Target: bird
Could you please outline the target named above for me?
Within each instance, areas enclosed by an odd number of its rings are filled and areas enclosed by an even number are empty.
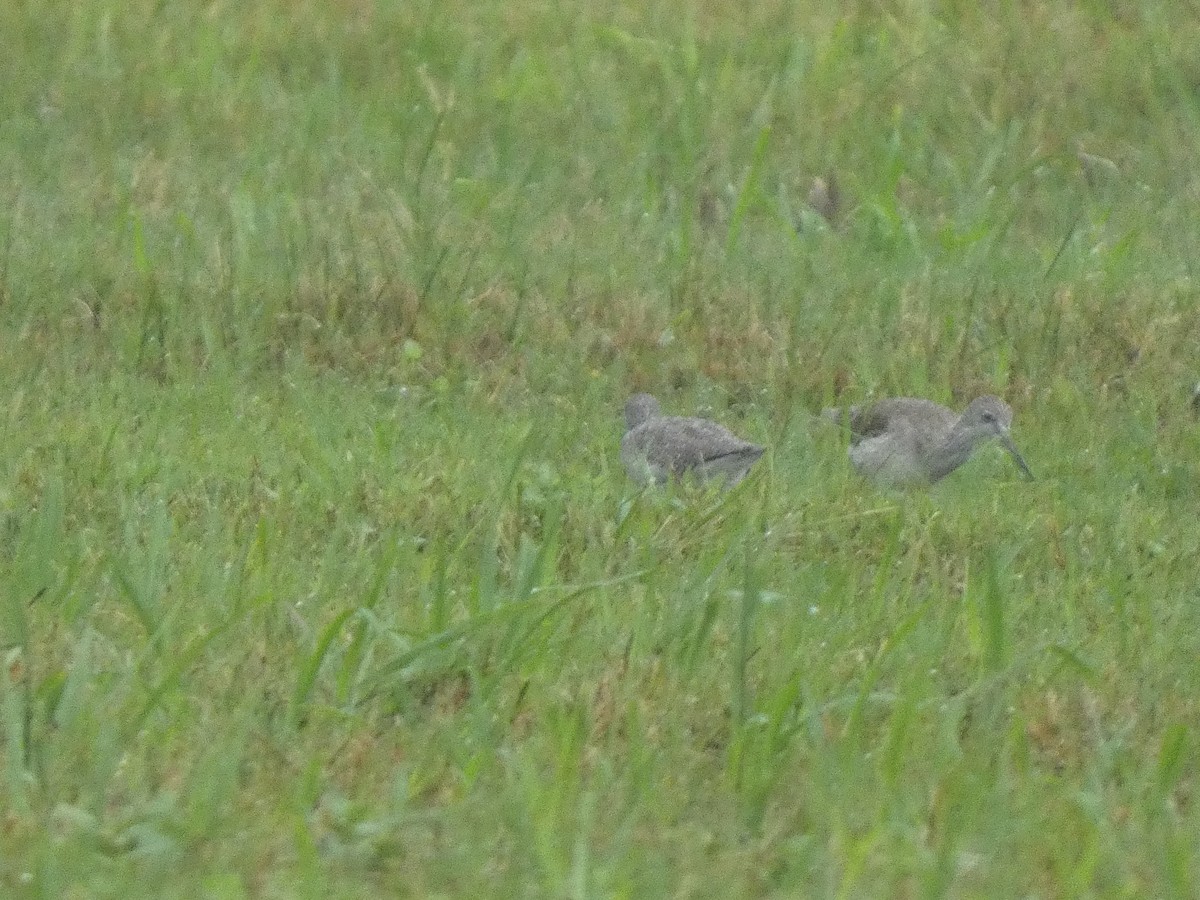
[[[656,397],[640,392],[630,397],[625,404],[626,431],[621,441],[620,458],[629,476],[638,485],[660,485],[671,479],[692,478],[701,482],[724,478],[726,488],[736,485],[763,454],[765,448],[740,438],[718,423],[698,417],[663,416]]]
[[[916,398],[888,398],[869,406],[824,410],[824,416],[834,422],[848,425],[851,437],[849,456],[856,471],[879,484],[899,487],[935,483],[965,463],[980,444],[995,438],[1006,449],[1024,475],[1032,480],[1033,475],[1010,435],[1013,414],[1010,406],[998,397],[987,395],[974,399],[960,415],[932,401]]]

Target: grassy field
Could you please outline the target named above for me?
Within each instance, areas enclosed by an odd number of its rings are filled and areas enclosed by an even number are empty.
[[[748,10],[708,0],[645,3],[54,0],[0,6],[0,894],[6,897],[1191,897],[1200,887],[1200,429],[1189,395],[1200,374],[1200,169],[1200,13],[1193,3],[762,2]],[[1002,394],[1016,409],[1015,436],[1039,480],[1025,483],[1000,451],[985,452],[931,491],[882,492],[852,475],[841,435],[812,417],[824,405],[904,393],[960,406],[984,391]],[[672,413],[712,415],[770,451],[735,492],[636,494],[617,461],[623,399],[651,389]],[[842,200],[830,223],[805,201],[814,176],[836,179]]]

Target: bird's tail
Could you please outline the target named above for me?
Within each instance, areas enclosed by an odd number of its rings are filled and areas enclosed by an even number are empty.
[[[849,425],[857,415],[859,411],[859,406],[852,406],[848,407],[833,407],[822,409],[821,418],[831,423],[840,427],[845,427]]]

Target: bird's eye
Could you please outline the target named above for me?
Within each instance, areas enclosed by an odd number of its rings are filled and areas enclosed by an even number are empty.
[[[983,422],[987,423],[992,424],[996,422],[996,417],[994,413],[989,411],[983,412],[981,417]]]

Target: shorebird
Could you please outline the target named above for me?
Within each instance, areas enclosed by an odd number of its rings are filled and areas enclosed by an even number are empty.
[[[881,484],[899,486],[937,482],[967,461],[977,446],[991,439],[998,440],[1026,476],[1032,478],[1032,474],[1009,434],[1014,413],[1003,400],[991,395],[975,398],[961,415],[926,399],[906,398],[885,399],[865,408],[825,409],[824,416],[837,423],[847,422],[851,435],[850,460],[859,473]]]
[[[764,448],[741,439],[719,424],[703,418],[663,416],[658,402],[652,395],[640,393],[629,398],[625,405],[626,432],[621,442],[621,460],[630,478],[641,485],[663,483],[670,478],[693,477],[701,481],[724,477],[727,488],[737,484],[764,452]]]

